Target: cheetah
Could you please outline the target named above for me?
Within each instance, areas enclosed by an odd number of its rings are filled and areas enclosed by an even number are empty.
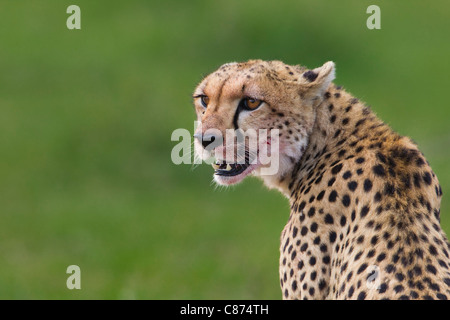
[[[330,61],[315,69],[288,65],[280,61],[249,60],[241,63],[236,62],[225,64],[202,80],[195,90],[193,98],[198,121],[202,124],[194,133],[195,152],[205,160],[219,149],[226,150],[234,140],[224,139],[212,149],[207,150],[213,141],[219,141],[218,135],[204,134],[209,128],[223,134],[226,129],[266,129],[270,131],[277,129],[279,168],[274,174],[262,174],[265,165],[259,162],[256,152],[256,163],[250,164],[246,153],[244,163],[237,164],[220,156],[214,164],[214,180],[221,185],[237,184],[249,175],[261,178],[267,187],[277,189],[290,200],[290,213],[288,221],[281,234],[279,268],[279,278],[283,299],[446,299],[450,297],[450,244],[440,225],[440,205],[442,190],[437,178],[423,154],[408,137],[401,136],[380,120],[369,107],[333,82],[335,75],[335,64]],[[270,144],[271,140],[265,137],[261,143]]]

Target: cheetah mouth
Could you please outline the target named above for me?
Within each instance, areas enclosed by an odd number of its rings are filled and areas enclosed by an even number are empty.
[[[271,144],[271,138],[269,138],[259,143],[261,144],[255,150],[246,148],[241,154],[239,149],[237,150],[237,154],[235,158],[235,153],[231,152],[230,159],[227,158],[226,152],[216,154],[216,161],[212,165],[214,172],[214,181],[221,185],[232,185],[240,182],[247,176],[253,173],[256,175],[261,173],[257,171],[261,168],[268,166],[272,160],[271,156],[273,152],[270,148]],[[259,147],[262,145],[266,145],[270,147],[264,146],[262,156]]]
[[[227,163],[224,161],[217,161],[211,165],[214,169],[214,174],[218,176],[222,176],[229,177],[236,176],[242,173],[251,166],[247,161],[247,158],[245,162],[246,163],[241,164],[233,163]]]
[[[218,184],[223,185],[230,185],[235,184],[241,182],[244,178],[255,170],[260,165],[251,163],[246,156],[245,163],[228,163],[224,161],[219,160],[212,164],[214,171],[214,179]]]

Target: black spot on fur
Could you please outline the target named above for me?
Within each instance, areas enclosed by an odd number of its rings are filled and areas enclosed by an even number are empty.
[[[395,188],[393,184],[389,183],[386,183],[384,187],[384,194],[389,196],[393,196],[395,192]]]
[[[334,189],[330,194],[329,197],[329,201],[331,202],[335,202],[337,197],[337,193]]]
[[[313,71],[310,70],[306,72],[303,75],[304,79],[305,77],[309,82],[313,82],[317,78],[318,74]]]
[[[306,204],[306,202],[304,201],[302,201],[299,206],[298,209],[299,212],[303,210]]]
[[[323,196],[324,198],[325,191],[323,190],[318,194],[316,199],[319,201],[322,200]]]
[[[324,222],[327,224],[333,224],[334,222],[334,221],[333,217],[329,214],[327,214],[324,219]]]
[[[340,172],[342,168],[343,165],[341,164],[337,164],[339,165],[334,166],[331,171],[333,173],[331,174],[336,174]]]
[[[419,167],[423,166],[425,163],[425,161],[420,157],[419,156],[416,160],[416,165]]]
[[[387,174],[386,173],[383,166],[381,165],[376,165],[372,168],[373,170],[373,172],[378,176],[383,177]]]
[[[337,234],[335,233],[337,232],[331,231],[329,235],[330,242],[333,243],[336,241]]]
[[[359,120],[358,120],[355,125],[355,127],[357,127],[361,125],[366,122],[366,119],[364,118]]]
[[[346,171],[343,175],[342,177],[346,180],[350,178],[351,178],[352,174],[350,171]]]
[[[377,192],[374,197],[374,201],[376,202],[380,202],[382,197],[381,193],[379,192]]]
[[[426,266],[426,270],[431,273],[435,275],[436,275],[437,271],[435,267],[433,265],[429,264]]]
[[[423,174],[423,178],[424,182],[428,185],[431,185],[432,180],[431,176],[429,172],[425,172],[424,176]]]
[[[358,185],[356,181],[350,181],[347,186],[348,186],[348,187],[351,191],[355,191],[357,187],[357,185]]]
[[[376,155],[377,157],[381,162],[385,163],[387,162],[386,158],[382,153],[378,152],[377,153]]]
[[[328,186],[331,187],[334,183],[336,181],[335,177],[332,177],[328,182]]]
[[[366,192],[370,192],[372,188],[373,185],[371,180],[369,179],[365,179],[364,184],[364,191]]]
[[[342,198],[342,204],[346,207],[348,207],[349,206],[351,201],[349,195],[344,195]]]
[[[366,296],[366,294],[363,290],[362,292],[360,292],[357,298],[357,300],[365,300]]]
[[[418,188],[420,188],[420,175],[418,173],[414,173],[413,178],[414,181],[414,185]]]
[[[369,207],[365,206],[361,209],[361,210],[360,214],[361,218],[364,218],[367,214],[369,211]]]

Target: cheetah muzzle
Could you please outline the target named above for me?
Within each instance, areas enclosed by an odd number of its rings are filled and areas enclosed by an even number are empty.
[[[369,107],[332,82],[335,76],[335,67],[333,61],[311,70],[301,66],[291,66],[278,61],[251,60],[243,63],[227,63],[203,79],[194,91],[194,105],[200,124],[194,135],[196,155],[205,160],[214,156],[214,180],[219,184],[227,185],[239,183],[248,175],[259,177],[270,188],[276,188],[289,199],[291,211],[281,235],[279,269],[280,283],[284,299],[447,299],[450,295],[450,244],[440,225],[440,205],[442,190],[437,178],[424,156],[409,138],[398,135],[379,119]],[[253,132],[258,141],[253,149],[247,147],[248,138],[239,143],[232,137],[226,135],[227,130]],[[271,161],[264,163],[262,156],[264,148],[278,146],[269,151]],[[265,171],[276,161],[276,171]],[[235,155],[235,150],[243,146],[244,153]]]

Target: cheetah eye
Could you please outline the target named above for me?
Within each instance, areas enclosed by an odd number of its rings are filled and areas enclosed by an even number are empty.
[[[206,108],[208,104],[210,99],[209,98],[208,96],[202,95],[201,97],[200,95],[201,104],[204,105],[202,106]]]
[[[258,108],[262,103],[264,101],[252,98],[245,98],[241,100],[241,103],[244,109],[249,110],[254,110]]]

